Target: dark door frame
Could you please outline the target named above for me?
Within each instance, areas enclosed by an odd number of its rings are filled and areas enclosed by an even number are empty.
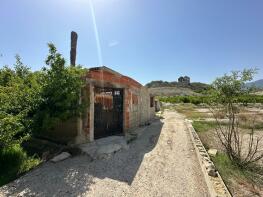
[[[116,135],[122,135],[124,134],[125,116],[125,89],[123,88],[107,87],[101,87],[95,86],[94,89],[94,139],[97,139],[109,136]],[[113,105],[111,110],[109,109],[102,109],[106,106],[101,105],[100,107],[99,102],[97,106],[96,105],[96,94],[100,93],[101,92],[105,92],[107,95],[107,93],[113,97],[112,104]],[[119,102],[118,104],[118,100],[119,98]],[[117,120],[115,119],[117,116]]]

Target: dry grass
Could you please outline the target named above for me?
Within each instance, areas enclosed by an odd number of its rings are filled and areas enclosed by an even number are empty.
[[[198,106],[188,103],[180,104],[174,104],[167,108],[170,110],[175,110],[179,113],[183,114],[187,117],[186,118],[193,120],[209,118],[211,117],[211,114],[205,112],[201,112],[197,110],[198,108]]]
[[[224,119],[226,116],[226,112],[222,110],[220,110],[215,113],[215,117],[218,119]]]
[[[234,165],[230,161],[224,153],[224,150],[217,136],[215,129],[217,125],[215,121],[204,107],[200,106],[196,106],[191,104],[180,104],[171,108],[183,114],[189,119],[195,120],[193,125],[197,132],[202,142],[207,149],[212,148],[218,149],[220,153],[217,157],[213,159],[215,164],[223,178],[230,190],[233,196],[263,196],[263,170],[262,163],[255,164],[254,166],[250,166],[250,169],[241,169]],[[253,110],[246,108],[240,108],[238,117],[240,124],[240,128],[243,134],[249,133],[253,124],[256,131],[256,135],[263,135],[263,114],[260,108],[253,108]],[[216,115],[219,120],[222,120],[221,124],[227,124],[226,115],[223,111],[219,111]]]
[[[233,196],[262,196],[263,192],[261,188],[262,186],[262,178],[260,174],[262,173],[262,169],[257,166],[256,166],[252,169],[241,169],[235,165],[228,159],[227,155],[223,153],[219,153],[216,157],[212,158],[212,159],[221,175],[224,181],[227,185],[229,189]],[[254,170],[257,169],[256,171]]]
[[[153,95],[158,96],[174,96],[191,95],[197,95],[197,96],[201,94],[196,93],[190,89],[189,88],[177,87],[156,87],[154,88],[149,88],[149,90]]]
[[[248,129],[255,128],[253,129],[259,130],[263,130],[263,114],[259,113],[240,113],[238,116],[241,128]]]

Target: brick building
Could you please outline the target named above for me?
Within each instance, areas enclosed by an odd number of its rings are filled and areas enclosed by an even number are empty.
[[[86,88],[82,92],[82,99],[87,100],[90,104],[82,115],[82,117],[77,119],[76,118],[60,124],[55,127],[51,133],[52,135],[52,139],[61,142],[78,144],[92,141],[96,139],[113,135],[125,135],[139,126],[147,124],[154,117],[155,111],[155,106],[154,97],[150,95],[147,88],[136,81],[104,66],[102,67],[90,68],[86,76]]]

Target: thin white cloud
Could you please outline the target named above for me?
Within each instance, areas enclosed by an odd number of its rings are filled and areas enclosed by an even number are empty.
[[[119,45],[119,41],[115,40],[113,40],[108,43],[108,47],[113,47]]]

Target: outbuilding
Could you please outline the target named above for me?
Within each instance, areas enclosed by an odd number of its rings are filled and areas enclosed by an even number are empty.
[[[133,79],[123,75],[107,67],[103,66],[99,67],[90,68],[85,76],[86,86],[82,91],[82,99],[86,100],[90,103],[80,118],[73,119],[66,122],[62,122],[54,128],[52,132],[49,132],[55,140],[65,143],[78,144],[94,141],[94,140],[105,137],[115,135],[126,135],[140,126],[147,125],[154,118],[155,112],[155,102],[154,97],[149,93],[148,89]]]

